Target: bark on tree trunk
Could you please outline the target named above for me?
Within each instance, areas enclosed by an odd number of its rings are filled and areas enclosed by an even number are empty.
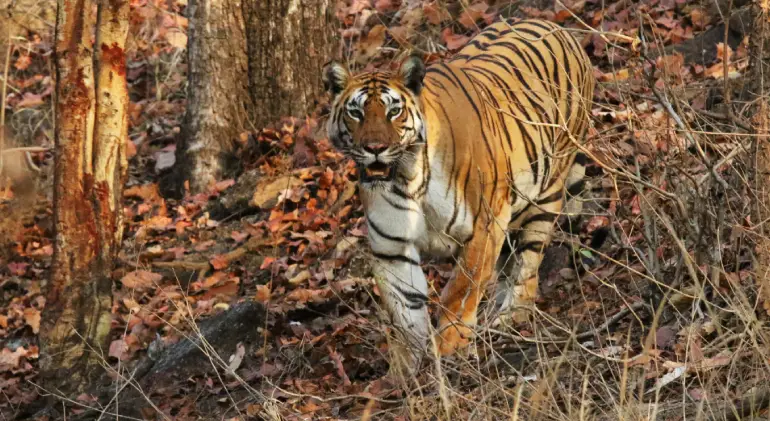
[[[99,5],[97,15],[96,62],[96,122],[94,134],[94,171],[95,189],[93,198],[97,216],[97,227],[100,243],[100,261],[107,263],[106,271],[111,270],[111,263],[120,246],[123,232],[122,193],[127,171],[126,149],[128,138],[128,109],[129,101],[126,77],[126,57],[124,49],[128,33],[130,8],[128,0],[109,0]]]
[[[331,0],[274,0],[270,1],[246,0],[244,4],[244,15],[249,40],[248,45],[249,91],[256,108],[255,126],[259,128],[276,121],[285,116],[304,116],[323,90],[321,71],[323,64],[332,59],[336,45],[336,33],[332,8],[335,3]]]
[[[749,41],[750,68],[748,74],[748,92],[752,93],[752,100],[756,101],[752,121],[756,135],[754,139],[755,163],[756,172],[754,181],[757,195],[755,222],[767,221],[770,216],[770,107],[767,96],[770,92],[770,0],[755,0],[753,28]],[[765,310],[770,314],[770,223],[766,222],[760,225],[757,248],[757,281],[763,297]]]
[[[102,373],[101,363],[107,350],[111,321],[111,281],[109,277],[114,255],[120,242],[121,200],[125,169],[125,143],[127,139],[127,98],[124,46],[127,34],[128,1],[112,0],[99,5],[97,43],[93,44],[94,23],[93,0],[59,0],[57,6],[55,58],[56,68],[54,211],[55,241],[51,279],[39,337],[41,346],[40,373],[47,390],[70,397],[88,390]],[[96,51],[97,62],[94,77],[94,58],[91,45]]]
[[[247,126],[250,104],[248,94],[248,70],[246,54],[246,42],[240,0],[190,0],[188,4],[189,21],[188,36],[188,99],[186,116],[181,140],[177,146],[177,183],[187,181],[192,194],[206,191],[214,183],[221,180],[226,168],[225,162],[232,151],[235,140]]]

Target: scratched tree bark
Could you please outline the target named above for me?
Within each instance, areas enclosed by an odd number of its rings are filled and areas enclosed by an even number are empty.
[[[310,110],[323,91],[321,69],[326,62],[332,59],[337,43],[333,14],[334,0],[274,0],[270,1],[246,0],[243,5],[246,28],[249,40],[248,47],[249,91],[256,110],[255,117],[255,126],[261,128],[286,116],[302,117]]]
[[[212,185],[224,177],[227,161],[232,158],[234,142],[242,131],[248,127],[248,115],[251,109],[248,93],[248,72],[246,54],[246,41],[240,0],[190,0],[187,7],[189,23],[188,32],[188,102],[181,140],[177,145],[177,163],[174,183],[177,191],[186,180],[191,194],[207,191]]]
[[[58,0],[57,7],[55,51],[56,75],[54,193],[55,244],[51,276],[39,339],[41,347],[40,370],[42,382],[48,391],[60,396],[72,397],[91,388],[103,373],[101,364],[107,351],[111,320],[111,286],[110,271],[122,237],[121,199],[126,167],[127,113],[128,100],[125,73],[125,56],[124,49],[128,26],[129,2],[122,0],[99,2],[95,20],[93,13],[95,0]],[[93,35],[96,27],[96,41]]]

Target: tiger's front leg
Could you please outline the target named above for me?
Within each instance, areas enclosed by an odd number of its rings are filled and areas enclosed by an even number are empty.
[[[407,245],[397,252],[390,248],[386,249],[379,247],[373,242],[374,272],[382,302],[393,326],[393,335],[389,338],[391,353],[391,372],[395,371],[402,375],[412,374],[418,367],[425,352],[429,332],[430,322],[428,310],[428,284],[421,267],[419,254],[414,245]]]
[[[496,219],[490,222],[484,217],[479,217],[472,239],[463,247],[462,258],[456,276],[444,289],[442,293],[438,331],[435,338],[440,355],[445,356],[467,345],[472,334],[472,329],[477,321],[477,310],[486,282],[493,278],[496,261],[500,253],[505,237],[505,232],[511,213],[509,204],[502,204],[497,206]]]
[[[361,189],[361,197],[366,213],[369,242],[373,257],[373,272],[380,294],[380,300],[391,323],[393,333],[388,337],[390,352],[391,374],[410,375],[416,370],[425,352],[430,326],[430,320],[428,310],[428,283],[420,265],[420,251],[416,242],[425,232],[423,215],[416,202],[393,195],[381,190]]]

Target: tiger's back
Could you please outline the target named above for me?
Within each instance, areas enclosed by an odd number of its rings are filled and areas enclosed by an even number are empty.
[[[507,271],[501,306],[503,311],[515,310],[517,306],[533,302],[537,294],[537,272],[556,217],[562,211],[565,189],[573,192],[581,188],[584,171],[584,156],[578,153],[577,143],[582,142],[588,127],[590,107],[595,84],[589,59],[574,37],[558,26],[548,22],[528,20],[516,23],[498,22],[480,33],[450,61],[433,65],[427,69],[422,99],[428,123],[427,150],[430,180],[424,204],[431,255],[443,250],[465,249],[463,259],[479,275],[472,277],[457,276],[444,291],[442,301],[449,314],[440,324],[456,323],[473,326],[476,320],[476,304],[481,294],[475,286],[494,277],[494,269]],[[511,231],[519,261],[518,267],[506,266],[498,256],[505,236],[501,231]],[[468,331],[461,328],[447,342],[462,342]]]
[[[575,39],[558,26],[549,22],[528,20],[516,23],[498,22],[486,28],[448,62],[435,64],[427,69],[423,104],[432,124],[428,124],[428,148],[433,160],[438,160],[450,179],[457,178],[456,189],[462,191],[468,204],[478,208],[482,194],[489,199],[494,191],[502,190],[518,198],[519,205],[523,206],[524,199],[533,199],[554,185],[572,164],[577,149],[571,140],[582,140],[588,125],[588,115],[594,88],[594,80],[588,57]]]

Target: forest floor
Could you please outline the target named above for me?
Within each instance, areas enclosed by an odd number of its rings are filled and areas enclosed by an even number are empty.
[[[186,1],[132,0],[128,71],[130,91],[130,167],[124,202],[126,234],[114,274],[113,338],[109,349],[101,349],[113,399],[109,403],[88,395],[66,402],[67,420],[92,414],[123,419],[407,420],[440,419],[679,420],[768,419],[770,367],[769,296],[751,270],[756,238],[748,150],[750,122],[719,111],[725,79],[739,81],[748,63],[745,40],[712,46],[707,58],[692,63],[680,54],[660,56],[662,47],[683,44],[713,27],[712,12],[699,3],[677,0],[528,2],[529,6],[413,0],[340,0],[336,15],[342,25],[342,50],[350,62],[370,68],[395,66],[407,46],[431,52],[432,61],[450,56],[496,16],[541,17],[578,29],[583,21],[595,30],[576,32],[592,58],[598,80],[589,145],[592,156],[583,214],[575,228],[558,232],[541,269],[541,295],[533,321],[505,329],[480,326],[472,352],[439,361],[428,361],[419,375],[395,385],[377,381],[388,371],[386,329],[378,310],[378,292],[367,270],[366,226],[355,184],[356,170],[323,136],[323,106],[306,118],[287,118],[259,131],[242,133],[239,145],[243,174],[235,180],[222,180],[207,193],[176,200],[161,197],[159,182],[171,169],[186,100]],[[24,406],[51,392],[37,387],[38,333],[52,251],[51,151],[3,154],[7,176],[12,167],[17,184],[0,192],[0,420],[26,417]],[[16,32],[0,43],[12,46],[4,105],[13,138],[5,146],[53,147],[51,124],[53,2],[19,0],[10,10]],[[433,289],[433,304],[455,268],[451,263],[427,262],[423,266]],[[27,158],[41,168],[31,171]]]

